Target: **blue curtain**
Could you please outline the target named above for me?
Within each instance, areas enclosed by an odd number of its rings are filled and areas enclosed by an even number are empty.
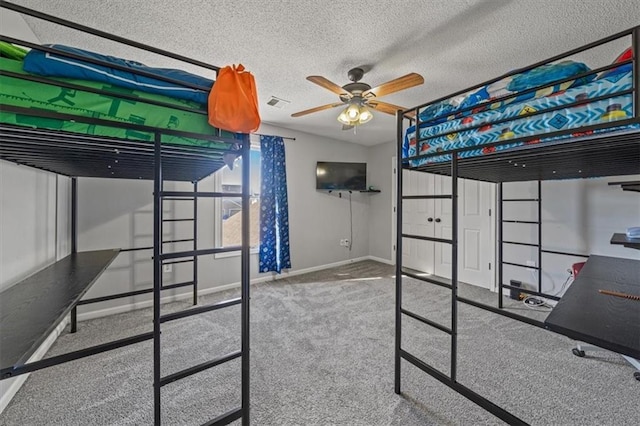
[[[283,138],[276,136],[260,136],[261,154],[261,184],[260,239],[259,268],[260,272],[267,272],[272,271],[280,273],[282,269],[291,268],[289,244],[289,230],[285,150]]]

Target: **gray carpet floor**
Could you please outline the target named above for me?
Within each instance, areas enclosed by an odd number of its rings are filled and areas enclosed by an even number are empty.
[[[406,362],[402,367],[403,395],[393,393],[394,303],[393,267],[368,261],[252,286],[251,315],[251,411],[253,425],[439,425],[502,424],[496,418]],[[564,337],[466,305],[459,304],[458,381],[525,420],[535,425],[640,425],[640,383],[632,378],[633,369],[614,353],[598,352],[579,359],[570,353],[574,343]],[[33,373],[0,418],[1,425],[152,425],[152,345],[149,341]],[[239,310],[238,306],[164,324],[162,340],[163,375],[239,349]],[[163,387],[163,425],[201,424],[239,405],[240,361],[236,360]],[[78,333],[61,335],[48,354],[53,355],[151,330],[152,314],[151,308],[80,323]],[[405,316],[402,348],[448,373],[450,340],[446,335]],[[450,299],[449,290],[405,278],[404,307],[430,319],[448,324],[450,320]],[[476,288],[461,288],[461,294],[495,302],[495,295]],[[234,291],[202,297],[202,304],[230,298]],[[163,312],[176,311],[189,306],[179,302],[163,305]]]

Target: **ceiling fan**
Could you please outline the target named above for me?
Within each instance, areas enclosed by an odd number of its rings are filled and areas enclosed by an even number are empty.
[[[347,130],[370,121],[373,117],[369,108],[386,114],[395,115],[398,110],[404,110],[405,108],[378,100],[377,98],[425,83],[423,77],[416,73],[411,73],[387,82],[373,88],[368,84],[360,82],[365,72],[362,68],[356,67],[348,71],[348,77],[351,82],[342,87],[321,76],[307,76],[308,80],[338,95],[341,101],[294,113],[291,117],[299,117],[312,113],[347,105],[337,118],[343,125],[342,129]]]

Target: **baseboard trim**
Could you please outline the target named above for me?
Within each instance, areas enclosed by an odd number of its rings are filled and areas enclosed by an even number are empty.
[[[41,360],[65,328],[69,321],[68,315],[52,332],[36,351],[28,360],[27,362],[33,362]],[[8,388],[0,397],[0,414],[4,411],[19,390],[25,382],[31,373],[27,373],[5,381],[6,382],[11,382]]]
[[[357,258],[349,259],[332,263],[301,269],[300,270],[286,271],[281,274],[272,273],[273,277],[273,280],[281,279],[285,278],[304,274],[312,272],[320,271],[326,269],[337,267],[369,259],[369,256],[363,256]]]
[[[357,258],[291,271],[284,271],[280,274],[272,273],[267,273],[255,278],[251,279],[250,284],[252,285],[264,282],[273,281],[286,278],[331,268],[370,259],[370,256],[365,256]],[[78,313],[78,321],[84,321],[136,310],[154,306],[152,300],[147,300],[119,306],[86,312],[82,313]],[[198,294],[201,296],[239,288],[241,284],[239,281],[225,285],[203,289],[199,289]],[[161,304],[192,298],[193,292],[187,292],[161,298]]]
[[[367,256],[367,259],[381,263],[387,264],[390,265],[395,265],[395,262],[391,260],[387,259],[380,258],[375,256]]]

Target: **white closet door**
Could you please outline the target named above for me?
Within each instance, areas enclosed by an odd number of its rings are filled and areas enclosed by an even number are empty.
[[[434,204],[433,200],[404,200],[403,205],[403,233],[424,236],[433,236],[434,230],[434,223],[433,218]],[[409,238],[403,238],[403,263],[405,267],[432,274],[434,273],[433,254],[434,247],[433,242]],[[412,171],[403,170],[403,195],[424,195],[433,193],[433,175]]]
[[[458,266],[459,281],[487,288],[493,288],[493,271],[489,265],[493,260],[493,229],[489,210],[493,204],[494,191],[493,184],[470,180],[459,179],[458,193],[459,239]],[[437,200],[403,200],[403,233],[447,239],[451,239],[452,225],[451,199],[439,199]],[[451,279],[452,261],[450,244],[403,238],[403,266],[408,268]],[[403,170],[403,195],[451,195],[451,177]]]
[[[439,199],[435,201],[434,217],[435,231],[435,237],[443,239],[450,240],[452,233],[452,204],[450,199]],[[435,243],[435,274],[440,277],[451,278],[452,265],[451,244],[443,243]],[[451,177],[436,175],[434,185],[434,195],[451,195],[452,191],[451,186]]]

